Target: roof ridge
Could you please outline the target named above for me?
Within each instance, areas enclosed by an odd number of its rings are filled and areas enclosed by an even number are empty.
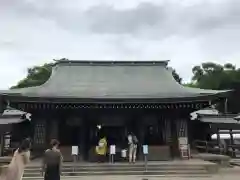
[[[55,65],[63,64],[74,65],[145,65],[143,66],[150,65],[162,65],[167,66],[170,60],[144,60],[140,61],[134,60],[136,61],[128,60],[130,61],[124,60],[70,60],[64,59],[62,60],[55,60]]]

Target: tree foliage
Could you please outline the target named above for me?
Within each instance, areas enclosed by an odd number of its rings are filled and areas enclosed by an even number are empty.
[[[173,70],[172,73],[173,76],[176,81],[180,84],[182,83],[182,78],[180,76],[176,71],[177,70]]]
[[[11,89],[22,88],[38,86],[44,84],[49,78],[51,76],[52,68],[54,64],[55,63],[45,63],[44,65],[36,66],[29,68],[28,67],[27,73],[27,77],[22,80],[19,81],[18,84],[12,87],[11,88]],[[56,61],[68,61],[68,59],[64,58],[57,60],[53,60]]]
[[[29,68],[28,68],[27,72],[27,76],[23,80],[19,81],[17,85],[10,88],[14,89],[19,88],[23,88],[37,86],[44,84],[49,78],[50,77],[53,63],[48,63],[41,66],[36,66]]]
[[[231,113],[239,113],[240,111],[240,102],[238,99],[240,96],[240,69],[237,69],[236,66],[232,65],[233,64],[228,63],[222,66],[222,65],[217,64],[209,62],[208,63],[204,63],[199,66],[195,66],[192,70],[193,74],[192,81],[191,85],[199,88],[206,89],[212,89],[219,90],[230,89],[234,91],[228,97],[228,112]],[[223,105],[222,103],[220,107],[219,105],[220,111],[224,109]]]
[[[211,62],[207,62],[209,63],[204,63],[203,62],[201,66],[196,66],[192,69],[193,75],[192,80],[193,80],[192,84],[193,84],[197,87],[205,89],[214,89],[218,90],[225,89],[231,89],[233,85],[233,84],[240,83],[240,69],[237,69],[236,66],[232,65],[233,64],[228,63],[222,66],[223,65],[213,63]]]

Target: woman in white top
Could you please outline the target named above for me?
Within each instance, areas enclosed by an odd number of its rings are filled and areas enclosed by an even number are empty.
[[[30,139],[26,139],[24,140],[23,140],[19,148],[15,151],[12,159],[9,165],[5,167],[2,167],[2,171],[0,175],[0,180],[21,180],[23,176],[24,170],[26,165],[30,160],[30,145],[31,147]]]
[[[135,163],[136,159],[137,148],[138,140],[135,134],[131,133],[128,135],[128,141],[129,149],[128,147],[129,153],[129,163]]]

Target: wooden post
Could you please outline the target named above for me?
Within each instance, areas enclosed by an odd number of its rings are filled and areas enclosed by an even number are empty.
[[[144,143],[144,137],[145,131],[144,126],[142,122],[140,123],[139,121],[138,126],[138,137],[137,137],[139,141],[139,146],[143,145]],[[138,155],[138,159],[143,160],[144,159],[143,154],[141,151],[137,151],[139,152]]]
[[[206,148],[206,152],[207,154],[209,150],[208,149],[208,141],[206,141],[206,146],[205,150]]]
[[[0,139],[1,143],[0,152],[0,156],[3,156],[4,146],[4,134],[1,134]]]
[[[224,105],[224,111],[226,115],[228,112],[228,99],[226,97]]]
[[[178,140],[177,129],[175,120],[172,118],[171,119],[171,155],[173,159],[177,156],[179,155],[178,150]]]
[[[80,156],[81,160],[84,160],[85,158],[86,153],[85,152],[85,146],[86,140],[85,142],[86,136],[86,127],[83,125],[85,124],[81,124],[80,128],[78,129],[80,130],[79,133],[80,143],[79,141],[80,150],[79,148],[80,152]]]
[[[220,155],[221,153],[221,147],[220,138],[219,129],[217,129],[217,140],[218,146],[220,150]]]
[[[53,139],[58,139],[59,124],[58,123],[57,119],[52,119],[51,122],[50,136],[50,140]]]
[[[231,128],[229,132],[230,134],[230,143],[232,151],[231,155],[233,156],[231,157],[236,157],[235,150],[234,144],[235,145],[234,143],[233,132]]]
[[[0,94],[0,113],[1,115],[4,111],[4,107],[3,98]]]

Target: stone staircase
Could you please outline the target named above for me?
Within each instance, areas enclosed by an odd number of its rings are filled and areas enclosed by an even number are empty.
[[[105,176],[109,175],[113,176],[120,175],[138,175],[151,176],[155,175],[160,176],[190,176],[192,177],[207,176],[218,172],[218,164],[212,163],[202,161],[194,162],[190,160],[189,161],[165,162],[148,162],[147,169],[144,163],[129,164],[127,163],[117,163],[113,164],[105,163],[101,164],[93,163],[81,163],[75,165],[75,167],[73,163],[64,163],[62,175],[67,177],[71,176]],[[41,179],[40,164],[36,165],[30,164],[26,169],[24,175],[24,179]]]

